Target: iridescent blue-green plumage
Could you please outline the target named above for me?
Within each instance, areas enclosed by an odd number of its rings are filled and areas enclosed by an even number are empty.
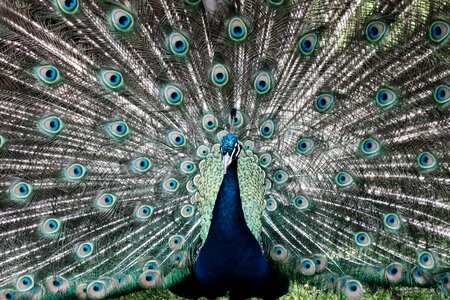
[[[314,0],[0,0],[0,299],[101,299],[152,288],[168,288],[185,297],[215,296],[275,298],[287,292],[290,280],[336,291],[349,298],[360,298],[365,290],[396,286],[432,287],[446,295],[450,294],[450,2],[446,0],[338,0],[334,1]]]

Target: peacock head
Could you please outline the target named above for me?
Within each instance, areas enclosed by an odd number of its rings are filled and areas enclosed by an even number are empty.
[[[229,133],[223,137],[221,144],[221,151],[223,156],[224,168],[224,172],[226,173],[228,167],[232,162],[233,160],[237,158],[239,154],[241,149],[239,144],[237,135],[232,133]]]

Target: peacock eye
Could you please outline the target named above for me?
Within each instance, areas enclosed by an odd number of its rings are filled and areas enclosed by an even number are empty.
[[[276,7],[281,6],[284,2],[286,0],[268,0],[269,5]]]
[[[349,187],[353,185],[354,184],[354,180],[352,176],[348,173],[344,171],[340,171],[342,172],[338,172],[334,178],[335,183],[340,187],[343,188]]]
[[[226,85],[228,83],[229,77],[229,73],[228,68],[221,64],[216,64],[211,68],[210,73],[210,79],[214,85],[218,87],[222,87]]]
[[[108,211],[115,206],[115,205],[117,201],[117,196],[113,194],[109,193],[104,193],[97,196],[97,198],[95,200],[95,207],[100,210],[104,211]]]
[[[314,275],[315,271],[316,273],[316,268],[314,262],[310,259],[306,259],[308,258],[302,260],[300,264],[300,270],[303,275],[309,276]]]
[[[106,285],[105,282],[104,282],[100,280],[98,280],[91,282],[87,287],[87,288],[86,292],[89,299],[103,299],[105,296],[108,290]]]
[[[124,84],[123,77],[120,72],[112,70],[108,70],[106,71],[102,71],[101,74],[101,79],[104,85],[109,88],[114,90],[119,88],[123,86]]]
[[[450,35],[450,26],[447,22],[441,21],[435,21],[429,28],[429,36],[432,41],[436,43],[440,43],[441,44],[445,42]]]
[[[367,233],[363,232],[358,232],[354,234],[354,238],[357,245],[361,247],[365,247],[370,246],[372,242],[370,237]]]
[[[434,91],[433,95],[436,102],[441,105],[445,105],[450,103],[450,87],[447,85],[439,85]]]
[[[327,264],[327,259],[322,255],[315,255],[311,258],[314,263],[316,268],[316,272],[320,273],[324,271],[325,271]]]
[[[384,273],[386,278],[391,282],[396,283],[397,283],[403,279],[404,271],[404,269],[402,265],[398,263],[391,263],[386,269]]]
[[[168,141],[172,146],[177,148],[180,147],[184,146],[186,143],[185,137],[184,136],[181,132],[177,131],[174,130],[169,133],[167,137]]]
[[[381,145],[379,141],[373,138],[367,138],[360,142],[359,149],[362,154],[367,157],[373,157],[377,155],[381,152]]]
[[[86,175],[87,169],[83,165],[76,163],[71,165],[64,171],[65,179],[69,181],[78,181],[82,179]]]
[[[16,298],[15,290],[7,289],[5,290],[0,291],[0,299],[13,300],[17,299]]]
[[[189,50],[189,43],[186,37],[180,33],[176,32],[172,32],[168,37],[166,42],[167,46],[171,53],[177,56],[185,56]]]
[[[121,140],[127,137],[131,132],[131,131],[128,126],[124,121],[115,121],[106,124],[105,128],[108,134],[112,137]]]
[[[142,273],[139,278],[139,282],[142,287],[147,289],[152,288],[157,286],[159,282],[160,275],[159,271],[155,270],[149,270]]]
[[[114,9],[111,13],[111,21],[115,29],[116,29],[123,32],[130,31],[132,28],[134,24],[134,19],[132,15],[126,11],[122,9]]]
[[[169,243],[168,241],[169,247],[173,250],[177,250],[181,248],[184,244],[185,241],[183,236],[178,235],[174,235],[169,238]]]
[[[38,125],[38,129],[44,134],[50,137],[52,137],[58,134],[64,127],[64,125],[60,118],[56,116],[49,116],[39,120]]]
[[[261,71],[255,76],[254,83],[253,83],[255,91],[260,95],[266,94],[271,90],[273,82],[272,76],[269,72],[263,71]]]
[[[315,148],[316,147],[314,139],[310,138],[302,138],[297,142],[297,146],[296,149],[298,153],[305,155],[310,154]]]
[[[209,132],[212,132],[216,130],[218,126],[218,122],[216,117],[214,115],[210,114],[206,114],[203,118],[202,121],[202,125],[205,130]]]
[[[331,288],[335,287],[335,286],[337,279],[335,274],[331,273],[332,274],[327,274],[324,278],[324,282],[327,286]]]
[[[425,251],[418,254],[418,262],[421,267],[425,269],[433,269],[435,266],[435,260],[433,256],[430,252]]]
[[[48,65],[46,66],[41,66],[37,68],[36,73],[39,80],[46,84],[51,85],[55,84],[61,80],[60,74],[58,69],[57,68],[53,66]]]
[[[344,292],[345,296],[351,299],[359,299],[363,294],[364,293],[363,288],[360,282],[356,280],[350,280],[346,282],[344,288]]]
[[[197,156],[202,157],[200,158],[205,158],[209,153],[209,148],[206,146],[204,145],[202,145],[198,147],[196,153],[197,151]]]
[[[278,205],[277,206],[277,202],[273,199],[270,199],[266,200],[266,209],[269,211],[274,211],[276,210]]]
[[[287,182],[288,178],[288,174],[284,171],[283,170],[279,170],[274,173],[273,178],[275,182],[275,183],[279,184],[283,184]]]
[[[20,277],[19,277],[16,283],[16,289],[20,292],[25,292],[31,290],[34,286],[34,280],[33,276],[29,275],[25,275]]]
[[[236,42],[240,42],[246,39],[246,38],[248,34],[248,29],[246,24],[243,19],[239,17],[234,17],[236,18],[231,19],[228,24],[228,35],[230,39]]]
[[[153,260],[151,260],[146,262],[144,267],[144,271],[149,270],[157,270],[159,269],[159,265],[157,261]]]
[[[372,22],[367,25],[366,30],[366,36],[367,40],[373,43],[376,43],[382,39],[385,34],[387,30],[387,24],[382,21],[378,20]]]
[[[397,103],[398,99],[398,95],[393,91],[390,89],[386,88],[382,88],[377,92],[376,99],[375,98],[377,105],[378,105],[383,109],[388,109],[390,108]]]
[[[289,256],[287,250],[281,245],[274,245],[270,253],[271,258],[276,261],[283,262],[287,260]]]
[[[246,140],[244,143],[244,149],[247,150],[253,150],[255,146],[255,143],[254,142],[250,140]]]
[[[188,205],[184,205],[181,209],[181,213],[182,217],[187,218],[189,218],[193,216],[195,212],[195,209],[193,205],[187,204]]]
[[[134,215],[137,220],[143,221],[149,219],[153,213],[153,209],[151,206],[147,205],[141,205],[136,208]]]
[[[61,220],[56,218],[47,218],[40,226],[40,232],[45,236],[53,236],[57,235],[60,231],[61,227]]]
[[[174,85],[169,84],[164,87],[162,95],[163,102],[169,105],[176,106],[180,105],[183,102],[184,98],[184,94],[181,90],[181,89]]]
[[[90,242],[85,242],[78,245],[75,250],[76,255],[81,259],[87,258],[88,257],[92,255],[94,248],[94,244]]]
[[[309,208],[309,201],[306,197],[302,196],[297,196],[299,197],[294,198],[293,201],[295,207],[300,210],[304,210],[308,208]]]
[[[414,280],[416,282],[420,284],[424,284],[428,281],[426,277],[422,271],[419,267],[415,266],[412,270],[411,273]]]
[[[265,153],[260,156],[259,161],[260,166],[264,168],[268,167],[271,164],[272,160],[272,155],[269,153]]]
[[[78,0],[57,0],[57,4],[59,8],[63,13],[68,14],[72,14],[76,13],[79,7],[79,3]]]
[[[432,153],[428,151],[424,151],[418,155],[416,159],[419,169],[424,172],[429,172],[434,170],[437,168],[438,162],[436,158]]]
[[[183,173],[187,174],[191,174],[196,171],[196,165],[191,161],[185,161],[180,164],[180,169]]]
[[[144,173],[145,173],[151,169],[152,165],[151,161],[146,157],[139,157],[131,161],[129,165],[131,170],[135,172],[143,174]]]
[[[177,191],[179,186],[179,182],[175,179],[174,178],[170,178],[163,182],[163,186],[164,190],[168,191],[169,192],[173,192]]]
[[[18,201],[26,201],[30,199],[33,191],[33,186],[30,184],[24,181],[19,181],[19,182],[12,184],[9,189],[11,200]]]
[[[400,219],[398,215],[393,213],[388,213],[390,214],[385,214],[383,219],[386,229],[395,231],[400,229],[401,225],[401,223]]]
[[[326,113],[330,112],[333,108],[335,104],[335,96],[331,94],[320,94],[316,99],[314,103],[314,108],[317,112],[322,113]]]
[[[270,138],[273,136],[275,128],[275,126],[274,122],[270,119],[268,119],[261,124],[260,129],[260,135],[264,138]]]
[[[231,115],[229,115],[228,120],[229,125],[232,125],[232,123],[235,129],[236,129],[240,128],[243,124],[243,116],[241,112],[240,111],[236,111],[236,115],[232,121],[231,119]]]
[[[318,35],[315,33],[309,33],[301,37],[299,44],[299,50],[301,54],[305,56],[309,56],[313,54],[314,51],[318,41]]]

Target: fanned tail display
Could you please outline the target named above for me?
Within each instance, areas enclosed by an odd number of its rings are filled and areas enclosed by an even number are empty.
[[[398,285],[433,288],[449,295],[450,285],[450,0],[92,0],[0,0],[0,299],[101,299],[152,288],[169,288],[185,298],[229,296],[233,299],[256,297],[273,300],[287,292],[290,280],[336,291],[349,298],[361,298],[365,289]]]

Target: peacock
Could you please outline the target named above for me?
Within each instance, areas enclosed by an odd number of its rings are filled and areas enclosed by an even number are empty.
[[[0,299],[104,299],[155,288],[168,288],[179,296],[190,299],[222,297],[276,299],[287,293],[292,281],[334,291],[349,299],[362,298],[365,290],[399,286],[429,287],[449,296],[450,287],[450,0],[0,0]]]

